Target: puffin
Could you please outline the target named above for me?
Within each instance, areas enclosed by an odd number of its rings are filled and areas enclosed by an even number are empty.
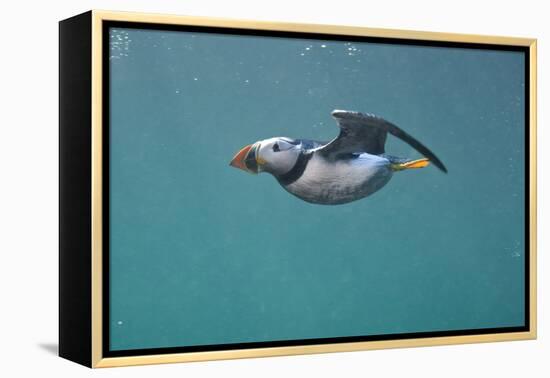
[[[436,155],[420,142],[394,124],[374,114],[343,110],[334,110],[331,114],[340,128],[339,135],[328,143],[307,139],[294,139],[286,137],[274,137],[252,143],[240,149],[230,162],[230,166],[255,174],[263,172],[271,174],[285,190],[302,200],[313,204],[326,205],[337,205],[349,203],[366,197],[376,192],[385,186],[396,172],[427,167],[431,161],[442,172],[447,173],[446,167]],[[388,133],[407,143],[424,157],[417,159],[409,159],[390,155],[385,152],[385,145]]]

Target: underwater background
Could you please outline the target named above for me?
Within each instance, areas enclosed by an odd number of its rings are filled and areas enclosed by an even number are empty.
[[[524,326],[525,223],[525,69],[523,52],[215,34],[208,33],[115,28],[110,30],[110,231],[109,251],[110,291],[110,349],[118,350],[455,330]],[[333,206],[311,205],[289,194],[268,173],[254,176],[228,166],[232,157],[243,145],[274,136],[323,140],[334,139],[339,130],[329,113],[335,108],[375,113],[400,126],[432,150],[448,166],[448,175],[433,167],[396,173],[391,181],[376,194],[350,204]],[[390,154],[416,158],[419,153],[390,135],[385,149]]]

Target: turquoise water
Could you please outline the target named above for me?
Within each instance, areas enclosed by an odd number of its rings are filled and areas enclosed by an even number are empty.
[[[400,333],[519,326],[524,325],[524,197],[524,53],[515,52],[225,35],[115,28],[111,30],[110,207],[110,348],[115,350]],[[243,145],[274,136],[330,140],[339,130],[329,114],[334,108],[376,113],[400,126],[434,151],[450,170],[447,176],[434,167],[397,173],[387,186],[366,199],[340,206],[311,205],[290,195],[268,174],[253,176],[227,165]],[[396,156],[419,157],[415,150],[390,136],[386,150]]]

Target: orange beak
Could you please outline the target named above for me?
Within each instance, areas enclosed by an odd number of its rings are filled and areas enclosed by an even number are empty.
[[[230,163],[231,166],[241,169],[247,172],[255,174],[258,173],[258,167],[256,159],[256,148],[254,144],[252,144],[244,147],[234,156]]]
[[[252,147],[252,145],[248,145],[244,147],[233,157],[233,158],[230,163],[231,166],[244,170],[248,171],[248,170],[245,164],[245,160],[247,155]]]

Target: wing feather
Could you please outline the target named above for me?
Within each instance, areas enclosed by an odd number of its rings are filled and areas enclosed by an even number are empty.
[[[385,144],[388,133],[400,139],[408,144],[428,159],[437,167],[444,172],[448,172],[446,168],[439,158],[429,149],[416,139],[392,123],[372,114],[341,110],[333,110],[332,115],[340,128],[340,132],[338,136],[327,144],[316,151],[328,158],[334,159],[341,155],[361,153],[365,152],[370,154],[379,155],[385,153]]]

